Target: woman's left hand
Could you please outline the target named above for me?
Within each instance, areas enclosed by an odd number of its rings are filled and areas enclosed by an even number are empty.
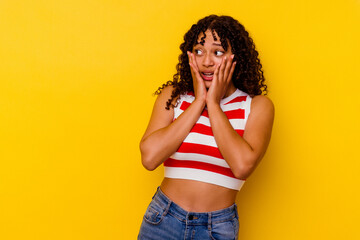
[[[223,98],[231,82],[232,76],[235,68],[236,62],[232,62],[234,57],[234,55],[229,56],[231,57],[224,57],[221,62],[216,68],[214,74],[213,80],[211,85],[206,96],[206,104],[219,104],[221,99]]]

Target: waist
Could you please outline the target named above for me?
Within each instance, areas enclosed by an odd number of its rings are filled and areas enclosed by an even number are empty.
[[[163,193],[160,187],[159,187],[153,198],[159,205],[165,209],[171,214],[181,221],[186,222],[193,224],[198,224],[196,225],[202,224],[206,225],[212,222],[228,221],[238,216],[237,210],[237,206],[234,202],[231,206],[220,210],[205,212],[194,212],[188,211],[184,209],[180,206],[175,203],[167,196]]]
[[[165,177],[161,185],[161,189],[164,194],[175,203],[180,206],[184,209],[188,211],[197,212],[205,212],[214,211],[226,208],[234,204],[236,197],[238,191],[230,189],[216,185],[194,180],[179,179],[167,178]]]

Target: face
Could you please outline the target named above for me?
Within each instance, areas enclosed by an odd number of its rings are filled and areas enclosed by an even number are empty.
[[[215,41],[212,34],[211,30],[208,30],[205,32],[206,36],[204,45],[198,44],[194,46],[193,51],[192,51],[195,57],[196,62],[201,76],[204,81],[206,88],[210,87],[217,64],[220,64],[222,60],[226,55],[228,59],[232,55],[230,43],[228,47],[227,51],[225,51],[221,44],[220,40],[216,32],[215,33],[217,40]],[[203,35],[202,32],[198,38],[198,42],[200,42]]]

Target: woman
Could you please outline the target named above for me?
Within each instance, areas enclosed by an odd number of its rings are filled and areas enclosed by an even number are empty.
[[[165,171],[165,176],[146,212],[137,239],[237,239],[239,225],[236,203],[235,205],[236,194],[262,158],[269,144],[274,116],[274,108],[270,99],[265,96],[267,88],[264,82],[262,67],[253,43],[248,33],[238,21],[228,16],[211,15],[195,23],[186,34],[180,48],[182,52],[173,81],[168,82],[157,90],[158,95],[149,124],[140,144],[142,163],[146,169],[153,170],[163,163]]]

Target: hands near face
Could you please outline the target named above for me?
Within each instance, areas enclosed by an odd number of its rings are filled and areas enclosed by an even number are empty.
[[[215,65],[213,75],[209,89],[207,90],[204,82],[205,80],[201,77],[201,73],[197,64],[195,60],[195,57],[193,53],[188,52],[189,61],[193,82],[195,98],[200,100],[204,100],[207,105],[215,103],[215,104],[219,104],[221,99],[225,96],[229,87],[232,83],[231,81],[232,77],[235,67],[236,62],[233,62],[234,55],[226,56],[222,58],[221,62]]]

